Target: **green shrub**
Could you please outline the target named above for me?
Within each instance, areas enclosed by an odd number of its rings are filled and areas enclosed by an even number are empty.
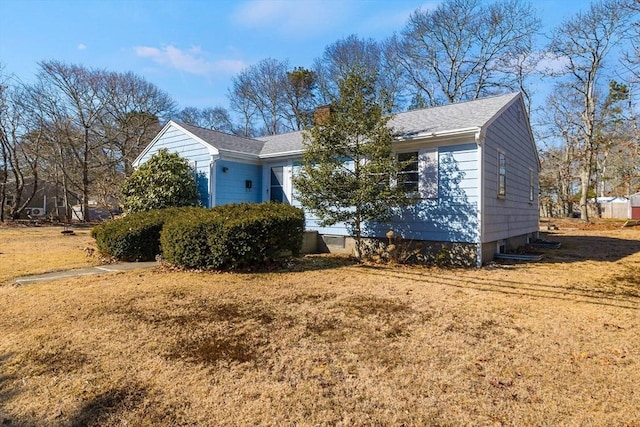
[[[209,245],[209,235],[219,235],[222,223],[218,217],[217,213],[212,210],[201,209],[197,211],[187,212],[182,212],[166,223],[160,235],[160,243],[163,250],[162,255],[164,260],[172,264],[187,268],[206,268],[215,264]]]
[[[118,219],[105,222],[91,230],[100,253],[124,261],[152,261],[160,253],[168,263],[191,269],[234,269],[258,266],[299,254],[301,249],[304,226],[304,214],[302,210],[288,205],[271,203],[257,204],[246,203],[220,206],[212,209],[189,207],[173,208],[134,213]]]
[[[192,208],[171,208],[160,210],[153,210],[132,214],[116,219],[107,221],[93,228],[91,234],[95,238],[98,249],[101,254],[123,261],[152,261],[160,252],[160,233],[166,220],[171,217],[177,216],[182,212]]]
[[[301,249],[304,226],[304,215],[302,210],[285,204],[266,203],[262,204],[250,204],[234,205],[221,209],[221,214],[225,218],[223,234],[214,241],[210,237],[210,244],[214,253],[226,251],[226,262],[230,268],[238,268],[264,264],[264,263],[290,256],[298,256]]]
[[[161,243],[165,260],[170,263],[187,268],[214,269],[233,269],[265,265],[270,262],[292,256],[298,256],[301,249],[304,224],[304,215],[301,209],[287,205],[270,203],[258,204],[245,203],[225,205],[203,212],[192,211],[194,215],[182,215],[173,217],[166,223],[161,235]]]
[[[133,213],[170,207],[193,206],[198,205],[198,198],[197,185],[194,173],[187,160],[176,153],[171,153],[164,147],[153,155],[127,178],[122,187],[122,192],[124,197],[123,206],[126,213]]]

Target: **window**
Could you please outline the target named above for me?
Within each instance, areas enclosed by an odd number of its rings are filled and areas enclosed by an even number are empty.
[[[418,152],[410,152],[406,153],[398,153],[398,161],[404,164],[399,173],[400,177],[399,181],[403,183],[405,191],[409,193],[417,193],[419,189],[419,165]]]
[[[282,166],[278,167],[271,167],[270,190],[270,201],[282,202],[286,201],[283,187],[284,177],[284,171]]]
[[[531,168],[530,171],[530,182],[529,187],[530,185],[529,198],[529,202],[533,202],[535,198],[535,177],[534,172]]]
[[[12,195],[6,195],[5,201],[5,205],[9,206],[13,205],[14,201],[14,199]]]
[[[422,149],[417,152],[398,153],[398,160],[406,164],[399,173],[400,177],[400,182],[403,182],[404,190],[408,193],[412,193],[417,195],[423,199],[437,199],[439,190],[438,161],[438,148],[432,148],[428,149]]]
[[[498,197],[506,197],[506,161],[505,154],[499,151],[498,156]]]

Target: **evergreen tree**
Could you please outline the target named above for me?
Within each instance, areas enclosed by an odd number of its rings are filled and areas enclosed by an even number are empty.
[[[198,205],[198,194],[194,172],[187,161],[176,153],[171,153],[165,148],[159,151],[137,169],[125,182],[122,189],[124,197],[124,209],[127,213],[131,213],[161,208]]]
[[[376,102],[375,79],[355,70],[339,82],[339,98],[333,103],[328,117],[304,133],[305,150],[301,167],[294,180],[298,200],[310,211],[319,217],[323,226],[344,222],[356,241],[356,255],[359,259],[363,253],[363,235],[366,223],[385,221],[390,218],[395,208],[408,204],[410,197],[405,193],[403,184],[397,180],[403,165],[392,152],[393,132],[388,125],[390,117],[386,108]]]

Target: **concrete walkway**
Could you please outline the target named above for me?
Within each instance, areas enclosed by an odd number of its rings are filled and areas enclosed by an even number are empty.
[[[15,284],[23,285],[54,280],[84,276],[129,271],[139,269],[151,268],[160,265],[155,261],[149,262],[136,262],[118,263],[99,266],[54,272],[30,276],[26,276],[15,279]]]

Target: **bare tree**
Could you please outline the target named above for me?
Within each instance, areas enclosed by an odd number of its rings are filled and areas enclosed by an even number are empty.
[[[237,133],[236,127],[233,122],[229,113],[224,107],[218,106],[216,107],[208,107],[201,110],[201,114],[203,127],[214,130],[231,134],[233,133]]]
[[[24,91],[21,84],[4,77],[0,82],[0,160],[1,164],[0,175],[0,221],[5,221],[5,206],[8,206],[8,215],[13,219],[17,219],[29,204],[36,193],[39,184],[38,167],[41,156],[41,147],[43,143],[43,130],[31,121],[23,107]]]
[[[48,153],[48,158],[44,165],[50,178],[62,183],[67,204],[72,191],[81,199],[84,221],[89,220],[89,200],[103,199],[107,208],[117,202],[119,193],[119,184],[132,169],[131,163],[139,153],[160,129],[159,121],[169,117],[174,108],[174,103],[168,95],[143,79],[131,73],[117,73],[71,65],[56,61],[41,62],[36,83],[28,87],[28,101],[25,105],[31,116],[37,118],[48,145],[42,149]]]
[[[338,83],[354,73],[361,74],[374,82],[374,88],[377,100],[388,110],[396,109],[400,102],[399,97],[398,80],[393,72],[393,64],[388,61],[387,46],[380,44],[372,39],[362,39],[354,34],[333,43],[325,48],[323,55],[314,61],[314,70],[317,76],[318,86],[320,94],[320,102],[326,104],[333,102],[339,95]]]
[[[257,113],[257,108],[251,100],[252,86],[251,81],[246,74],[241,73],[241,74],[232,79],[232,87],[229,89],[228,96],[230,103],[230,108],[241,115],[242,122],[240,126],[240,135],[247,137],[252,137],[257,135],[253,125],[254,119]]]
[[[102,137],[107,143],[103,150],[110,158],[115,169],[123,171],[125,175],[130,175],[133,171],[132,163],[138,155],[160,130],[160,122],[167,120],[175,110],[175,103],[168,94],[161,90],[151,83],[131,72],[120,73],[112,72],[102,72],[100,76],[100,101],[104,106],[104,113],[100,115]]]
[[[556,92],[563,89],[571,99],[576,109],[571,115],[579,117],[576,124],[567,134],[579,157],[580,168],[579,172],[580,184],[580,205],[581,219],[588,222],[589,216],[587,206],[599,145],[596,132],[598,125],[602,97],[599,97],[598,86],[600,78],[604,71],[605,61],[613,48],[624,36],[632,15],[626,7],[627,0],[607,0],[593,3],[586,12],[579,12],[571,18],[563,22],[554,32],[548,49],[559,61],[564,61],[566,65],[558,76],[562,79],[556,86]]]
[[[269,58],[249,67],[233,78],[232,87],[229,92],[230,105],[233,110],[241,114],[244,124],[245,132],[233,132],[251,137],[255,133],[263,135],[270,135],[302,129],[309,125],[312,112],[315,106],[317,73],[300,67],[289,70],[288,61],[279,61]]]
[[[512,71],[515,65],[524,65],[523,60],[531,49],[533,38],[540,28],[540,22],[531,6],[519,0],[502,0],[487,4],[479,0],[446,0],[433,10],[417,10],[411,16],[400,37],[395,43],[395,60],[404,70],[410,85],[423,94],[428,105],[433,106],[473,99],[499,92],[505,88],[512,88],[517,80]]]
[[[575,184],[579,177],[578,162],[580,153],[573,137],[580,125],[580,118],[576,111],[579,101],[570,91],[563,87],[559,87],[555,92],[548,96],[542,117],[545,122],[549,123],[547,139],[554,141],[561,141],[561,144],[547,146],[540,150],[541,166],[540,180],[541,184],[541,202],[545,199],[547,210],[565,216],[572,214],[578,192]]]
[[[245,104],[249,106],[259,120],[262,135],[274,135],[290,129],[286,127],[286,100],[285,96],[287,83],[287,70],[288,66],[286,61],[283,62],[269,58],[263,60],[241,72],[238,76],[233,78],[233,87],[230,93],[232,107],[242,113],[246,112]]]
[[[195,107],[186,107],[179,112],[175,117],[178,121],[195,126],[231,134],[239,133],[233,123],[228,111],[223,107],[218,106],[216,107],[208,107],[203,109],[199,109]]]
[[[66,177],[70,181],[81,196],[84,221],[89,221],[90,185],[94,170],[102,167],[99,154],[103,147],[104,141],[100,133],[102,117],[107,113],[105,105],[101,97],[101,72],[74,65],[69,65],[56,61],[49,61],[39,63],[38,83],[33,88],[32,104],[45,108],[40,110],[41,117],[55,129],[54,135],[63,137],[60,149],[64,151],[64,163],[62,169]]]
[[[175,119],[180,122],[195,126],[202,127],[202,116],[201,118],[202,113],[199,109],[195,107],[187,106],[181,110],[176,114]]]
[[[630,48],[624,55],[626,64],[634,79],[634,83],[640,84],[640,21],[636,18],[632,23],[632,34]],[[640,1],[636,0],[637,1],[630,0],[626,5],[632,15],[637,15],[640,11]]]

